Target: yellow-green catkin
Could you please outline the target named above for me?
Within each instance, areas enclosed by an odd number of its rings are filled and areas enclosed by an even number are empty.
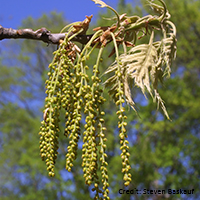
[[[91,86],[87,85],[85,94],[84,99],[85,105],[84,109],[84,113],[86,116],[85,123],[86,121],[85,127],[84,125],[85,130],[83,134],[83,141],[84,143],[82,149],[82,165],[86,184],[90,185],[94,183],[94,186],[91,190],[96,192],[94,199],[109,199],[108,194],[108,186],[107,163],[106,160],[107,156],[105,152],[106,146],[106,140],[104,132],[107,129],[103,126],[104,120],[103,118],[105,113],[101,109],[102,106],[106,99],[102,97],[102,89],[100,89],[100,83],[101,81],[98,76],[99,75],[98,66],[94,64],[93,69],[93,75],[91,78]],[[100,179],[98,174],[97,176],[97,172],[99,168],[101,172],[102,190],[101,188],[99,179]],[[100,167],[98,166],[98,162],[100,162]]]
[[[67,41],[64,41],[60,46],[60,48],[54,53],[55,55],[53,61],[49,66],[48,79],[46,82],[46,92],[47,96],[45,100],[45,106],[43,118],[44,118],[41,124],[40,133],[39,131],[40,139],[40,152],[42,159],[46,162],[47,168],[49,172],[49,176],[54,176],[55,174],[54,169],[55,161],[57,157],[58,143],[59,123],[59,119],[60,111],[61,107],[66,108],[67,103],[68,99],[65,99],[65,93],[67,84],[66,80],[69,80],[70,71],[73,66],[73,64],[68,57],[66,48],[67,44]]]
[[[80,137],[80,125],[81,117],[82,99],[80,94],[82,89],[81,84],[81,75],[80,70],[81,72],[80,65],[78,64],[74,66],[73,72],[71,72],[71,78],[70,76],[71,85],[68,91],[68,96],[70,100],[67,105],[66,112],[66,123],[65,134],[69,139],[69,144],[67,148],[68,151],[66,155],[66,169],[71,172],[71,168],[73,165],[73,161],[76,159],[77,155],[78,145],[78,141]]]
[[[106,161],[107,156],[106,151],[106,138],[105,134],[106,130],[103,119],[105,114],[102,110],[102,106],[106,99],[102,95],[103,91],[100,87],[101,80],[99,77],[100,72],[98,68],[100,59],[99,55],[97,64],[93,66],[93,75],[89,79],[88,72],[89,67],[85,63],[91,53],[77,54],[78,59],[72,58],[72,54],[69,55],[70,50],[68,48],[69,44],[66,38],[56,53],[53,61],[49,66],[50,70],[48,73],[49,78],[46,82],[46,92],[47,96],[45,100],[44,119],[41,123],[40,134],[40,153],[42,158],[46,163],[50,177],[55,175],[54,169],[55,161],[57,157],[58,151],[59,117],[61,108],[65,110],[65,117],[66,119],[64,135],[69,139],[69,143],[67,147],[66,162],[66,169],[70,172],[77,155],[79,137],[81,137],[81,124],[82,114],[85,118],[84,132],[82,134],[83,138],[82,157],[82,165],[86,185],[93,185],[92,191],[95,191],[95,195],[94,199],[109,199],[109,189],[107,167],[108,163]],[[100,168],[100,173],[97,172]]]
[[[125,182],[124,183],[125,186],[127,186],[130,184],[131,180],[131,175],[129,171],[130,171],[131,167],[129,163],[129,155],[130,157],[129,148],[128,143],[129,145],[129,143],[127,139],[127,131],[126,129],[127,123],[126,121],[127,117],[125,114],[125,110],[124,106],[123,106],[125,102],[124,97],[124,86],[121,80],[122,79],[122,75],[119,67],[117,71],[115,72],[118,78],[118,83],[117,92],[115,95],[115,103],[118,108],[119,108],[116,114],[118,115],[118,123],[120,142],[120,150],[122,151],[121,155],[122,163],[122,173],[124,174],[123,178]],[[120,62],[119,65],[120,67]]]
[[[49,170],[49,176],[53,176],[55,175],[54,170],[55,161],[57,157],[58,142],[59,124],[59,119],[61,104],[61,89],[60,91],[61,85],[59,81],[60,71],[61,64],[57,61],[56,57],[54,63],[49,65],[50,71],[48,74],[49,78],[46,82],[46,90],[47,96],[45,100],[45,104],[44,117],[43,115],[44,120],[41,122],[41,126],[39,134],[40,136],[40,153],[43,161],[44,160],[45,160],[47,167],[48,172]]]
[[[100,163],[101,179],[103,186],[103,195],[104,199],[109,199],[108,193],[109,195],[109,188],[108,190],[109,185],[108,180],[108,173],[107,168],[108,164],[106,160],[107,156],[106,152],[106,142],[107,140],[105,136],[106,129],[107,128],[102,125],[104,125],[104,121],[103,117],[105,113],[102,111],[100,111],[99,116],[99,125],[98,123],[99,131],[99,142],[100,150],[99,148],[100,159],[99,157]],[[100,98],[101,100],[100,104],[103,104],[105,100],[106,99]]]
[[[101,81],[98,76],[99,75],[99,71],[97,66],[96,64],[93,68],[93,72],[95,76],[94,75],[93,82],[93,88],[95,92],[95,95],[94,95],[97,107],[97,113],[98,129],[98,133],[99,145],[98,143],[99,149],[99,156],[100,166],[101,176],[101,180],[103,187],[102,186],[103,199],[107,200],[110,199],[108,195],[109,195],[109,191],[108,186],[109,188],[108,177],[108,173],[107,168],[108,164],[106,160],[107,159],[106,148],[106,143],[107,139],[105,135],[106,129],[106,128],[104,125],[104,117],[105,113],[106,112],[102,111],[102,106],[106,100],[102,95],[103,95],[103,91],[99,86],[101,85],[99,85]]]
[[[82,163],[85,180],[86,184],[90,185],[95,182],[98,178],[97,173],[98,165],[97,158],[98,160],[97,149],[98,144],[97,141],[97,108],[95,96],[96,91],[94,91],[94,85],[93,87],[94,81],[96,84],[96,80],[94,80],[94,76],[93,75],[92,82],[92,86],[89,85],[87,80],[87,86],[85,86],[85,90],[86,90],[84,97],[85,106],[84,109],[84,114],[86,115],[85,122],[86,122],[85,127],[84,125],[85,130],[83,133],[83,143],[84,141],[82,152],[82,156],[83,160]]]

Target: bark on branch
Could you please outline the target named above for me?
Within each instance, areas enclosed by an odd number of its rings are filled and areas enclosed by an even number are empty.
[[[40,40],[46,43],[50,44],[60,44],[59,41],[64,39],[66,34],[67,33],[52,33],[44,27],[34,31],[31,29],[20,29],[18,30],[10,28],[5,28],[0,25],[0,40],[7,39],[27,39]],[[93,36],[91,35],[76,35],[72,40],[72,41],[76,41],[82,44],[86,44],[90,39]],[[71,36],[73,33],[70,34],[70,35]]]

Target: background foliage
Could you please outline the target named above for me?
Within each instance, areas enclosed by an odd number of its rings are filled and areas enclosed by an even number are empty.
[[[200,94],[200,62],[198,58],[200,53],[199,47],[200,37],[200,16],[199,12],[200,6],[200,1],[178,0],[165,0],[172,17],[172,20],[177,27],[178,49],[176,61],[172,64],[172,77],[166,80],[160,90],[172,122],[168,121],[161,112],[157,111],[155,105],[151,100],[147,102],[139,92],[135,91],[136,100],[141,118],[137,117],[131,110],[128,114],[128,132],[130,145],[132,184],[129,189],[137,188],[162,189],[195,189],[195,195],[182,196],[176,195],[159,197],[151,195],[119,195],[118,190],[123,187],[121,168],[121,161],[118,143],[118,134],[116,124],[117,118],[114,114],[116,111],[112,102],[108,100],[104,106],[106,111],[107,145],[111,194],[112,199],[190,199],[198,199],[200,184],[200,169],[199,165],[200,157],[199,151],[200,141],[200,128],[199,124],[200,114],[199,110]],[[38,134],[44,98],[44,83],[48,64],[52,58],[52,52],[57,47],[47,46],[41,42],[25,41],[11,41],[3,43],[1,62],[0,83],[0,187],[0,199],[88,199],[93,196],[91,189],[85,186],[81,166],[80,156],[76,159],[71,175],[64,169],[65,163],[65,154],[67,146],[62,137],[59,138],[60,146],[59,153],[56,165],[56,174],[55,178],[49,178],[45,166],[40,159],[38,146],[39,138]],[[36,29],[44,26],[53,32],[59,32],[66,23],[61,14],[51,13],[36,20],[29,18],[22,23],[22,27],[29,27]],[[136,13],[141,15],[147,12],[138,7],[133,8],[122,0],[118,4],[119,13]],[[105,61],[102,67],[102,73],[113,60],[106,57],[113,48],[109,46],[107,55],[104,51]],[[105,22],[99,18],[96,24],[105,26]],[[105,15],[109,17],[111,13],[108,11]]]

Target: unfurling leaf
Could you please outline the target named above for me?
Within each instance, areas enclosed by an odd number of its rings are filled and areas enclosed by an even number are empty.
[[[93,0],[92,1],[96,3],[94,4],[100,4],[100,7],[103,7],[101,8],[105,7],[109,7],[107,4],[100,0]]]
[[[102,8],[106,7],[113,11],[116,15],[117,16],[118,26],[120,22],[120,16],[116,10],[102,1],[100,0],[93,0],[92,1],[96,3],[94,4],[99,4],[101,8],[102,6]]]
[[[120,66],[124,88],[124,95],[127,103],[135,110],[135,106],[131,96],[131,89],[132,85],[129,83],[131,79],[134,81],[135,85],[139,87],[144,95],[145,95],[146,89],[157,103],[159,107],[160,104],[165,115],[169,119],[164,103],[159,94],[157,90],[158,83],[159,79],[162,83],[163,71],[170,73],[170,66],[172,61],[175,57],[176,49],[176,40],[174,34],[170,33],[168,38],[164,38],[164,39],[158,42],[153,42],[154,36],[154,32],[152,32],[150,39],[149,44],[142,44],[134,47],[130,49],[128,53],[119,55],[119,62],[123,63]],[[118,79],[116,74],[110,76],[104,83],[106,87],[109,87],[109,93],[114,96],[116,93],[117,83]],[[118,66],[118,62],[116,60],[106,71],[104,74],[109,74],[117,71]],[[163,68],[165,65],[167,69],[163,70]]]

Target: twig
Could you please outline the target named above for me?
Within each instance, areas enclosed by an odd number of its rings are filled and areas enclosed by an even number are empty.
[[[20,29],[18,30],[10,28],[5,28],[0,25],[0,40],[7,39],[27,39],[40,40],[46,43],[50,44],[60,44],[60,40],[63,40],[65,37],[66,33],[52,33],[44,27],[34,31],[31,29]],[[82,44],[86,44],[90,39],[93,36],[91,35],[76,35],[72,40],[72,41],[76,41]],[[69,36],[73,35],[75,33],[70,33]]]

